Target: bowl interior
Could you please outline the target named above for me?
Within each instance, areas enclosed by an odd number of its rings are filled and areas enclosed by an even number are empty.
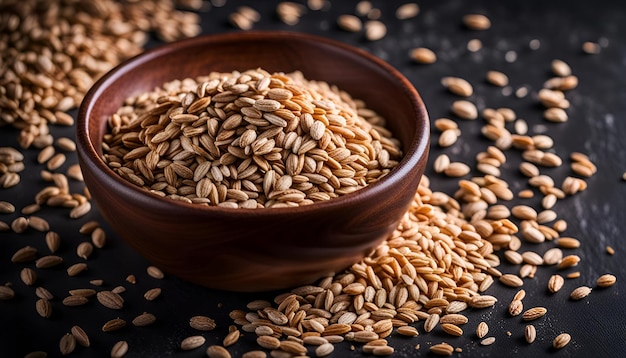
[[[385,117],[389,128],[402,144],[404,156],[397,168],[380,182],[390,182],[406,174],[428,151],[428,117],[420,97],[407,79],[392,67],[369,53],[341,43],[316,36],[287,32],[244,32],[199,37],[162,46],[148,51],[120,65],[101,79],[86,96],[79,114],[78,141],[84,140],[88,158],[101,158],[102,137],[107,131],[107,118],[117,110],[129,96],[150,91],[166,82],[176,79],[192,78],[215,71],[228,72],[260,67],[270,72],[282,72],[301,71],[308,80],[323,80],[349,93],[353,98],[365,100],[367,106]],[[113,172],[102,161],[94,163],[99,170],[114,176]],[[119,178],[123,186],[132,185]],[[330,205],[342,197],[322,204]]]
[[[343,269],[373,250],[393,230],[411,202],[427,160],[429,128],[427,112],[419,95],[407,79],[389,65],[369,53],[344,44],[320,37],[290,32],[240,32],[200,37],[170,44],[150,50],[120,65],[100,79],[87,94],[79,111],[77,127],[78,152],[86,183],[102,214],[121,237],[156,265],[186,280],[216,288],[243,291],[283,288],[310,282],[330,272]],[[196,205],[158,197],[142,190],[118,176],[102,161],[102,139],[107,130],[107,119],[131,96],[150,91],[168,81],[206,75],[213,71],[227,72],[242,71],[259,67],[272,72],[301,71],[307,80],[321,80],[337,86],[387,119],[388,126],[401,143],[404,156],[396,167],[382,179],[358,191],[329,200],[293,208],[239,209]]]

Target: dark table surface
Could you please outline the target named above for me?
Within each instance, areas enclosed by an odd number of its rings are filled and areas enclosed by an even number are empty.
[[[540,267],[534,279],[525,279],[525,306],[544,305],[550,314],[535,323],[539,335],[531,346],[523,341],[524,321],[507,316],[507,305],[517,290],[496,283],[486,292],[500,298],[493,309],[467,311],[466,335],[454,338],[438,330],[425,334],[422,323],[416,324],[421,336],[405,339],[392,334],[389,340],[399,357],[429,355],[428,346],[445,341],[463,350],[458,356],[500,357],[514,354],[519,356],[626,357],[626,306],[622,300],[626,293],[625,232],[622,226],[626,221],[626,182],[621,178],[626,169],[626,41],[626,10],[622,2],[594,1],[420,1],[421,13],[414,19],[398,21],[393,14],[400,1],[373,1],[374,6],[380,9],[388,32],[383,40],[368,42],[360,35],[339,30],[334,22],[339,14],[354,13],[355,1],[332,1],[330,8],[323,11],[307,11],[296,26],[283,25],[275,15],[276,1],[227,1],[225,5],[201,12],[203,34],[238,30],[229,25],[226,17],[240,5],[247,4],[258,10],[262,18],[254,29],[280,29],[322,35],[366,49],[399,69],[420,91],[432,119],[451,116],[450,105],[458,97],[446,91],[439,81],[444,76],[460,76],[474,84],[475,94],[469,99],[482,108],[512,107],[529,125],[531,134],[547,133],[555,140],[554,151],[564,158],[564,166],[544,171],[559,183],[570,173],[568,154],[574,151],[586,153],[598,167],[598,173],[587,180],[589,189],[559,202],[554,210],[570,224],[564,235],[578,238],[583,245],[574,252],[583,259],[577,267],[561,273],[580,271],[580,278],[566,280],[564,289],[553,296],[546,291],[547,279],[558,270],[553,267]],[[34,287],[24,286],[18,275],[23,266],[9,262],[15,250],[28,244],[47,252],[42,233],[31,230],[24,233],[0,232],[0,283],[12,282],[17,297],[9,301],[0,301],[0,357],[22,356],[37,349],[59,356],[59,340],[76,323],[85,329],[91,338],[91,348],[77,347],[73,356],[108,356],[113,343],[125,339],[130,347],[128,356],[204,356],[204,348],[184,353],[178,348],[182,338],[199,333],[188,326],[189,317],[201,314],[214,318],[219,326],[213,331],[204,333],[208,344],[220,344],[232,323],[227,314],[234,309],[245,309],[246,303],[254,299],[272,299],[278,292],[241,294],[202,288],[168,276],[159,281],[146,274],[148,263],[108,229],[96,209],[79,220],[68,219],[67,210],[45,207],[37,215],[46,218],[63,239],[58,254],[66,259],[62,267],[38,271],[38,286],[44,286],[57,297],[52,302],[54,315],[48,320],[36,315]],[[553,124],[545,121],[535,95],[550,75],[550,62],[557,58],[568,62],[579,79],[579,87],[565,94],[571,105],[567,123]],[[453,193],[457,181],[432,172],[432,161],[440,152],[473,163],[475,154],[491,143],[480,135],[481,119],[472,122],[459,120],[463,135],[454,146],[443,149],[436,145],[437,131],[433,131],[432,155],[427,173],[433,189]],[[116,313],[93,302],[81,307],[66,307],[60,302],[70,288],[91,287],[89,279],[104,279],[102,290],[124,285],[125,309]],[[11,222],[45,184],[38,176],[42,166],[36,163],[37,149],[27,150],[21,185],[0,191],[0,200],[11,200],[18,209],[17,213],[0,216],[0,220]],[[75,254],[76,243],[86,238],[76,232],[87,220],[100,220],[107,231],[107,245],[89,259],[89,271],[69,279],[64,269],[79,261]],[[128,327],[118,332],[104,333],[99,330],[103,323],[118,316],[129,321],[144,311],[156,314],[157,322],[149,327]],[[502,172],[515,192],[529,187],[517,169],[521,156],[512,150]],[[493,22],[489,31],[471,31],[460,26],[462,15],[476,12],[488,15]],[[409,49],[420,46],[429,47],[439,55],[437,63],[422,66],[409,60]],[[508,74],[513,95],[484,82],[487,70],[499,70]],[[488,322],[496,343],[482,347],[472,331],[481,320]],[[253,334],[247,334],[229,351],[236,357],[255,347]],[[360,346],[342,343],[335,348],[335,357],[361,357]],[[17,130],[5,126],[0,132],[0,145],[17,147]],[[572,343],[558,352],[551,348],[552,338],[563,331],[572,334]],[[618,276],[615,287],[596,290],[595,279],[606,272]],[[569,292],[580,284],[595,288],[591,294],[581,301],[570,301]],[[602,44],[601,52],[592,56],[580,50],[585,40]],[[162,287],[163,295],[153,302],[144,301],[143,293],[151,287]],[[467,41],[480,38],[484,47],[475,54],[467,50]],[[554,245],[553,241],[538,245],[524,244],[523,248],[542,252]],[[73,128],[52,127],[53,135],[73,137]],[[500,268],[502,272],[517,272],[518,267],[503,262]],[[526,97],[518,98],[514,91],[523,87],[529,90]],[[506,204],[537,203],[537,197],[529,202],[517,198]],[[518,56],[512,63],[504,59],[511,50]],[[129,274],[137,276],[136,285],[124,281]],[[532,39],[540,40],[539,49],[529,48]],[[74,154],[60,170],[77,161]],[[606,254],[607,245],[615,248],[615,255]],[[80,183],[72,183],[73,190],[80,191]]]

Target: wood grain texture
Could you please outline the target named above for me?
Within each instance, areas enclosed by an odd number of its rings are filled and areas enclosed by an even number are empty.
[[[394,229],[410,203],[426,165],[429,143],[429,119],[420,96],[406,78],[389,65],[369,53],[325,38],[290,32],[249,32],[199,37],[155,48],[119,66],[99,80],[86,96],[79,111],[77,126],[78,153],[85,181],[99,210],[115,231],[140,253],[163,270],[192,282],[214,288],[238,291],[256,291],[283,288],[311,282],[326,274],[338,271],[357,261],[374,248]],[[358,192],[325,202],[289,209],[232,209],[196,206],[156,197],[140,190],[114,174],[100,158],[102,137],[106,129],[106,120],[128,96],[148,91],[170,80],[207,74],[212,71],[243,70],[260,67],[272,72],[302,71],[306,79],[326,81],[365,101],[368,106],[386,118],[392,131],[402,143],[404,158],[390,175]]]

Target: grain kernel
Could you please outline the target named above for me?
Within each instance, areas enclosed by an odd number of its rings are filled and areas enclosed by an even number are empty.
[[[435,53],[430,49],[423,47],[419,47],[411,50],[410,53],[410,58],[414,61],[420,64],[431,64],[437,62],[437,57]]]
[[[534,326],[532,325],[527,325],[525,328],[525,334],[524,332],[526,342],[529,343],[529,344],[534,342],[536,338],[536,330]]]
[[[452,103],[451,109],[452,113],[463,119],[470,120],[475,120],[478,116],[478,111],[475,104],[469,101],[465,100],[458,100]]]
[[[580,300],[584,298],[590,294],[592,290],[590,287],[584,286],[580,286],[572,291],[569,297],[573,300]]]
[[[463,16],[462,23],[468,28],[472,30],[486,30],[491,27],[491,23],[490,19],[486,16],[481,14],[468,14]]]
[[[611,274],[604,274],[597,279],[596,283],[598,287],[606,288],[607,287],[613,286],[616,282],[616,276],[615,276]]]
[[[562,333],[558,335],[558,336],[554,338],[553,343],[553,347],[556,349],[561,349],[565,347],[570,341],[571,340],[571,336],[567,333]]]

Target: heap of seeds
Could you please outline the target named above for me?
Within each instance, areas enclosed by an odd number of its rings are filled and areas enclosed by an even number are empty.
[[[401,155],[399,143],[385,127],[385,121],[361,101],[352,99],[348,94],[324,82],[308,81],[299,72],[270,74],[260,69],[225,74],[213,73],[195,80],[172,81],[156,91],[130,98],[109,120],[111,133],[104,136],[104,157],[109,166],[126,180],[157,195],[204,205],[253,208],[304,205],[333,198],[353,192],[385,176],[396,166]]]
[[[77,106],[96,79],[123,60],[139,53],[148,39],[147,31],[155,31],[160,38],[167,41],[194,36],[200,32],[199,21],[197,14],[175,10],[172,0],[119,2],[111,0],[96,1],[58,0],[8,0],[0,2],[0,125],[9,124],[21,130],[19,143],[22,148],[33,146],[41,149],[53,143],[47,123],[62,125],[73,125],[73,118],[65,112]]]
[[[387,355],[394,352],[385,339],[394,331],[409,336],[418,335],[414,327],[420,321],[425,331],[430,332],[437,328],[455,337],[463,334],[462,326],[469,320],[461,313],[469,308],[478,309],[493,307],[498,298],[483,293],[494,282],[493,277],[502,275],[496,268],[501,261],[494,253],[493,237],[506,235],[518,229],[506,219],[469,223],[462,215],[459,204],[455,199],[441,192],[431,192],[427,176],[423,178],[412,204],[395,231],[376,251],[344,272],[324,278],[316,285],[300,287],[274,298],[275,307],[269,302],[253,301],[248,306],[250,312],[239,310],[231,311],[231,318],[247,332],[255,332],[259,337],[256,342],[263,348],[290,352],[283,346],[283,342],[318,345],[346,340],[364,344],[363,351],[369,351],[375,355]],[[270,345],[267,337],[274,337]]]

